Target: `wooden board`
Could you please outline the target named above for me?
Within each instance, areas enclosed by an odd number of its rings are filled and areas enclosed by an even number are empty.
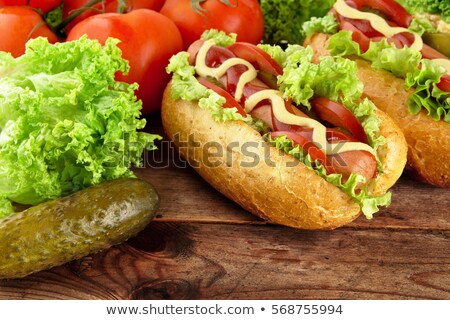
[[[162,148],[159,152],[147,154],[143,168],[136,168],[137,176],[156,185],[161,197],[161,206],[158,217],[143,231],[127,242],[104,251],[47,271],[34,274],[22,279],[0,281],[0,299],[450,299],[450,190],[431,187],[404,176],[393,189],[393,204],[379,212],[371,222],[361,217],[351,224],[335,231],[304,231],[268,224],[251,215],[210,187],[190,168],[185,166],[169,148]]]

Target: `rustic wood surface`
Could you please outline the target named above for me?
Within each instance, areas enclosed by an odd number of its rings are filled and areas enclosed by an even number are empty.
[[[0,299],[450,299],[450,190],[431,187],[404,176],[393,189],[393,204],[379,212],[371,222],[361,217],[351,224],[333,231],[303,231],[267,224],[251,215],[210,187],[191,168],[187,167],[165,146],[162,151],[146,155],[144,167],[136,169],[137,176],[154,184],[161,196],[161,206],[158,217],[143,231],[127,242],[104,251],[47,271],[40,272],[18,280],[0,280]]]

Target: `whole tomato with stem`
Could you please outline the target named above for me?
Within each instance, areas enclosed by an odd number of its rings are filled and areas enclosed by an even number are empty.
[[[263,15],[258,0],[166,0],[160,12],[170,18],[178,27],[182,35],[185,49],[192,43],[199,38],[204,31],[212,28],[224,31],[227,33],[237,33],[237,41],[258,44],[262,39],[264,28]]]
[[[68,32],[79,22],[87,18],[87,17],[102,13],[118,13],[119,9],[119,0],[101,0],[97,1],[87,0],[64,0],[63,11],[63,19],[66,19],[73,14],[80,10],[79,15],[76,17],[65,26],[65,30]],[[123,0],[125,8],[121,8],[122,12],[128,12],[137,9],[149,9],[159,11],[162,7],[165,0]]]
[[[53,9],[57,7],[61,4],[62,0],[0,0],[0,6],[28,6],[37,9],[39,9],[42,13],[46,13]]]
[[[28,40],[32,38],[42,37],[46,37],[50,43],[54,43],[58,42],[58,38],[45,23],[42,18],[33,8],[17,6],[8,6],[4,7],[0,7],[0,51],[10,52],[15,57],[21,56],[25,51],[25,45]]]
[[[124,59],[129,60],[130,70],[128,76],[119,73],[115,76],[117,80],[129,83],[137,82],[140,86],[136,93],[138,98],[142,100],[143,104],[142,112],[146,114],[156,111],[160,108],[163,92],[170,78],[165,69],[170,57],[174,54],[182,50],[182,38],[175,24],[169,19],[156,11],[145,9],[137,9],[125,14],[111,13],[99,14],[88,18],[78,23],[68,34],[67,41],[77,40],[85,34],[89,39],[97,39],[103,45],[108,37],[113,37],[122,41],[117,45],[122,51]]]

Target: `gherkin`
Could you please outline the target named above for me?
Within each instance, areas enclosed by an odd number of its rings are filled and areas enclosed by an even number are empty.
[[[0,278],[19,278],[35,272],[53,267],[104,249],[124,241],[136,234],[146,226],[154,217],[155,213],[159,206],[159,196],[151,184],[139,179],[120,179],[106,182],[77,192],[63,198],[46,202],[7,217],[0,221]]]

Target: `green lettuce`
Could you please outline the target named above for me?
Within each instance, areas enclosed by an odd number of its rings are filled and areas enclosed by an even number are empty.
[[[418,113],[423,108],[427,109],[428,115],[438,122],[442,118],[445,122],[450,122],[450,95],[437,87],[437,83],[445,72],[444,68],[435,64],[432,60],[422,59],[421,53],[406,46],[401,49],[396,48],[394,44],[388,44],[386,40],[378,42],[371,42],[369,48],[365,53],[361,51],[358,44],[352,40],[351,32],[345,31],[340,31],[330,37],[329,49],[332,54],[338,56],[356,55],[371,62],[373,68],[388,70],[398,77],[405,79],[405,88],[414,88],[415,92],[409,98],[408,103],[409,111],[414,114]]]
[[[312,17],[322,17],[329,11],[336,0],[261,0],[260,2],[264,17],[264,42],[268,44],[273,44],[285,42],[290,43],[302,43],[304,39],[304,34],[302,31],[302,25]]]
[[[417,17],[412,20],[410,25],[408,27],[409,30],[420,35],[421,37],[425,32],[432,33],[436,33],[437,31],[436,29],[428,19],[422,18],[417,18]]]
[[[181,99],[187,101],[198,101],[198,105],[203,109],[208,109],[211,113],[212,118],[216,121],[222,122],[232,120],[242,120],[251,123],[252,121],[251,117],[244,118],[235,107],[231,108],[224,108],[225,99],[211,89],[207,89],[201,84],[197,80],[195,76],[195,67],[189,64],[189,52],[180,52],[172,56],[166,69],[167,73],[172,73],[172,86],[171,95],[173,99]],[[203,32],[202,40],[214,39],[218,45],[228,46],[235,43],[236,35],[232,34],[228,36],[222,31],[212,30]]]
[[[334,15],[335,14],[328,14],[323,17],[313,17],[308,21],[305,22],[302,26],[302,32],[305,38],[309,38],[315,33],[324,33],[333,34],[337,32],[339,25]]]
[[[202,33],[201,38],[201,39],[206,41],[207,40],[213,39],[214,40],[216,45],[224,47],[227,47],[235,43],[236,41],[237,34],[233,33],[228,34],[223,31],[220,31],[216,29],[209,29]]]
[[[396,0],[400,3],[411,13],[427,13],[436,14],[440,16],[445,22],[450,23],[450,1],[446,0]]]
[[[146,121],[140,118],[141,103],[134,95],[137,85],[114,81],[115,73],[119,71],[126,73],[129,68],[128,64],[121,56],[121,51],[117,46],[118,40],[109,39],[103,47],[97,42],[84,37],[80,40],[52,45],[43,38],[31,40],[27,43],[26,53],[17,59],[6,53],[0,53],[0,216],[10,215],[13,210],[12,202],[28,205],[34,205],[47,200],[56,198],[104,181],[124,177],[135,177],[130,168],[131,164],[140,165],[143,150],[156,148],[152,142],[160,136],[137,131],[145,127]]]

